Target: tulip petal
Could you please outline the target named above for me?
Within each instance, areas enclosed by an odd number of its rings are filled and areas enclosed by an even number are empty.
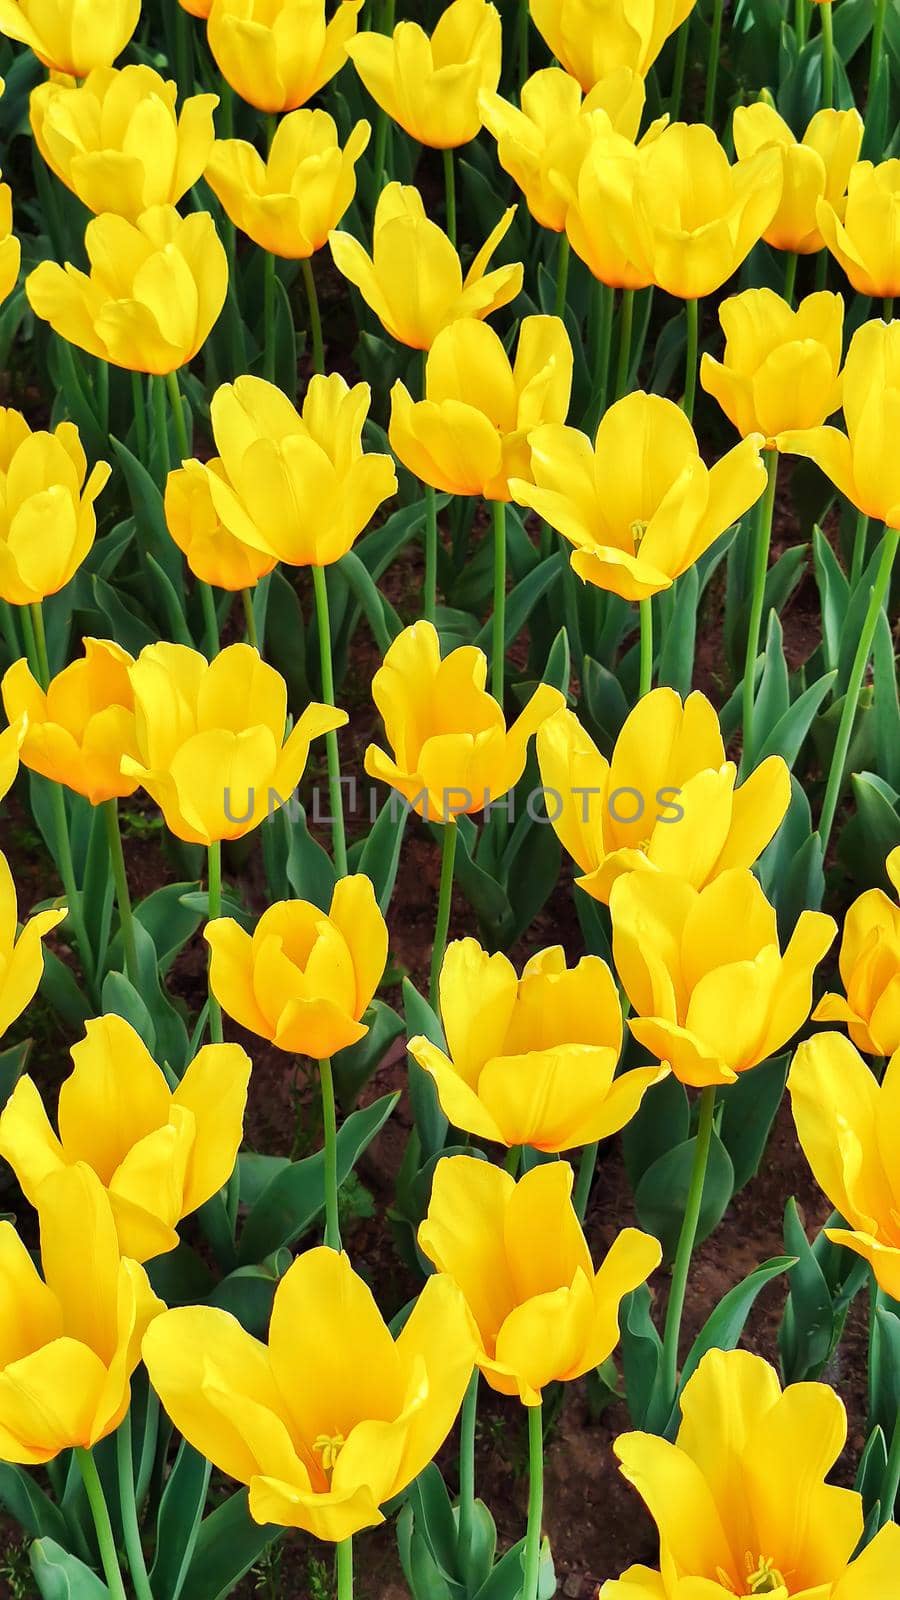
[[[250,1058],[240,1046],[231,1044],[211,1044],[202,1047],[187,1069],[172,1097],[173,1105],[186,1107],[193,1114],[195,1131],[187,1162],[181,1215],[187,1215],[211,1198],[227,1181],[234,1167],[241,1141],[251,1066]]]

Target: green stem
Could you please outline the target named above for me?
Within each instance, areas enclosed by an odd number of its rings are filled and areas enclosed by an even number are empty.
[[[620,320],[618,356],[615,384],[614,398],[617,402],[625,393],[629,377],[633,315],[634,291],[626,288],[622,293]]]
[[[866,513],[859,511],[857,515],[852,552],[850,576],[851,588],[855,587],[864,570],[867,542],[867,538],[870,518]]]
[[[799,258],[796,252],[789,251],[786,257],[783,296],[788,305],[792,305],[793,301]]]
[[[149,379],[154,428],[159,457],[161,483],[164,489],[171,467],[168,427],[168,409],[166,395],[166,379],[152,374]]]
[[[649,597],[639,602],[640,620],[640,669],[639,692],[640,698],[649,693],[652,686],[653,656],[653,632],[652,599]]]
[[[522,1591],[522,1600],[537,1600],[539,1577],[543,1504],[543,1412],[542,1403],[528,1407],[529,1469],[529,1492],[526,1540],[524,1556],[524,1581]]]
[[[326,735],[326,744],[332,828],[332,839],[336,871],[339,877],[345,877],[348,869],[337,732],[331,729]],[[319,647],[323,700],[330,706],[335,706],[331,632],[328,593],[324,567],[313,565],[312,570],[319,641]]]
[[[454,818],[444,823],[442,833],[442,848],[440,881],[437,912],[430,973],[430,1002],[433,1009],[438,1010],[439,976],[446,948],[450,921],[457,835],[457,824]]]
[[[452,148],[445,148],[442,153],[445,182],[446,216],[446,230],[448,236],[455,249],[457,244],[457,211],[455,170],[453,152]]]
[[[148,428],[143,375],[132,371],[131,378],[132,398],[135,423],[138,458],[146,466],[148,439]]]
[[[179,91],[179,99],[182,100],[193,93],[194,81],[192,40],[188,15],[177,0],[174,5],[175,60],[176,79]]]
[[[661,1365],[667,1400],[674,1401],[677,1389],[679,1339],[689,1270],[698,1228],[711,1141],[716,1097],[716,1085],[704,1087],[701,1092],[699,1121],[690,1183],[674,1266],[666,1318]]]
[[[721,48],[721,40],[723,13],[723,0],[713,0],[713,14],[707,66],[706,86],[704,104],[704,122],[714,127],[714,118],[718,67]]]
[[[893,320],[894,304],[894,297],[885,297],[883,301],[883,319],[885,323],[889,323]]]
[[[183,401],[180,391],[177,372],[172,371],[168,374],[165,381],[175,426],[175,437],[181,461],[188,459],[191,454],[191,445],[185,418]]]
[[[272,384],[275,380],[276,341],[275,328],[276,263],[275,256],[267,250],[264,254],[263,339],[263,378]]]
[[[337,1600],[353,1600],[354,1585],[353,1580],[353,1559],[352,1538],[350,1537],[337,1543],[336,1550]]]
[[[842,787],[846,762],[862,684],[873,642],[879,615],[889,588],[892,570],[900,534],[897,529],[886,528],[882,548],[882,554],[851,671],[840,719],[819,825],[823,855],[827,847]]]
[[[467,1581],[474,1525],[475,1503],[475,1443],[477,1412],[479,1373],[477,1367],[472,1374],[463,1402],[460,1421],[459,1475],[458,1570],[463,1580]]]
[[[871,105],[884,63],[884,37],[886,17],[886,0],[875,0],[871,46],[869,76],[867,96],[867,103]]]
[[[318,374],[324,374],[325,368],[322,326],[314,274],[310,259],[303,259],[301,266],[307,297],[310,325],[314,371]]]
[[[879,1527],[883,1527],[892,1520],[894,1508],[900,1486],[900,1410],[898,1412],[892,1434],[889,1453],[880,1493]]]
[[[751,771],[754,762],[753,727],[755,692],[755,672],[763,610],[778,467],[778,453],[772,449],[766,453],[767,477],[766,489],[758,504],[755,524],[750,613],[742,690],[742,723],[743,745],[741,769],[744,776]]]
[[[795,7],[795,32],[798,49],[802,49],[806,42],[808,34],[809,14],[809,8],[810,0],[796,0]]]
[[[592,334],[591,370],[594,389],[594,397],[585,420],[585,428],[593,440],[598,424],[604,413],[607,405],[614,305],[614,290],[598,280],[595,284],[595,301]]]
[[[117,797],[113,797],[102,803],[111,867],[115,888],[125,960],[125,968],[129,981],[135,989],[139,989],[139,971],[131,901],[128,884],[126,866],[120,833]]]
[[[45,692],[50,683],[51,679],[42,604],[41,602],[35,602],[29,608],[30,620],[32,625],[35,656],[36,675]]]
[[[683,403],[683,410],[689,421],[693,421],[693,416],[696,392],[699,338],[699,301],[695,299],[685,301],[686,325],[686,351],[685,384]]]
[[[96,365],[96,384],[95,389],[97,401],[98,419],[102,432],[107,435],[109,431],[109,366],[102,358],[98,358]]]
[[[494,541],[493,550],[493,609],[491,675],[491,692],[502,708],[504,704],[505,680],[506,561],[507,557],[506,507],[504,502],[495,500],[492,504]]]
[[[209,660],[213,660],[219,653],[220,644],[217,613],[213,591],[210,585],[202,580],[197,580],[197,586],[200,597],[203,616],[207,655]]]
[[[555,314],[563,320],[565,315],[570,259],[571,252],[569,240],[566,232],[562,231],[559,236],[556,277]]]
[[[253,601],[253,591],[249,587],[241,590],[242,604],[247,642],[254,648],[259,649],[259,643]]]
[[[580,1222],[584,1222],[591,1186],[595,1171],[599,1143],[595,1141],[583,1148],[579,1164],[573,1202],[576,1213]]]
[[[690,15],[688,16],[679,28],[678,32],[669,107],[670,121],[679,120],[685,77],[689,36]]]
[[[834,49],[832,0],[825,0],[819,6],[822,36],[822,108],[829,109],[833,107],[834,99]]]
[[[503,1169],[515,1179],[518,1172],[522,1147],[518,1145],[513,1145],[508,1148],[506,1156],[503,1163]]]
[[[215,840],[210,842],[208,849],[208,921],[217,920],[221,914],[222,880],[221,859],[221,841]],[[209,1025],[211,1042],[223,1043],[222,1012],[218,1001],[209,985]]]
[[[529,0],[520,0],[518,23],[518,64],[519,90],[523,86],[528,76],[529,60],[529,27],[530,13]]]
[[[126,1600],[126,1593],[118,1561],[108,1507],[92,1452],[82,1447],[75,1447],[75,1454],[85,1489],[97,1536],[104,1575],[112,1600]]]
[[[130,1408],[116,1433],[116,1447],[119,1499],[126,1553],[136,1600],[153,1600],[142,1547],[135,1495],[132,1443],[131,1413]]]
[[[325,1057],[319,1061],[324,1135],[325,1245],[338,1252],[342,1251],[339,1220],[336,1140],[337,1136],[335,1094],[331,1058]]]
[[[373,172],[375,183],[374,191],[376,204],[384,186],[385,170],[385,161],[390,119],[386,111],[379,107],[376,119],[373,158]],[[389,37],[393,35],[395,20],[395,0],[385,0],[381,15],[378,31]]]

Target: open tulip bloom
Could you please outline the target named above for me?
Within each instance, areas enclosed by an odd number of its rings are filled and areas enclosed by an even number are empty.
[[[356,34],[347,50],[362,81],[378,105],[416,141],[440,149],[451,149],[473,140],[481,126],[480,92],[496,90],[501,64],[501,17],[490,0],[453,0],[441,13],[431,39],[415,21],[399,22],[390,38],[375,32]]]
[[[363,0],[341,0],[327,18],[325,0],[213,0],[208,9],[207,36],[210,50],[222,75],[238,95],[261,111],[272,113],[288,112],[306,104],[341,68],[347,60],[347,44],[355,32]]]
[[[109,67],[130,41],[139,21],[141,8],[140,0],[105,0],[99,6],[95,0],[25,0],[0,0],[0,33],[29,47],[43,64],[52,71],[78,78],[86,77],[93,69]]]
[[[887,857],[886,870],[896,893],[893,900],[879,888],[868,890],[852,903],[844,920],[838,965],[846,994],[825,993],[813,1013],[812,1021],[846,1024],[851,1039],[859,1050],[877,1056],[891,1056],[900,1045],[900,868],[900,846]]]

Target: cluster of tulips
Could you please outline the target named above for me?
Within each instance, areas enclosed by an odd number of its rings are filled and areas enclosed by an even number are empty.
[[[34,176],[0,187],[0,348],[24,347],[50,377],[47,427],[0,409],[0,629],[3,651],[0,799],[19,781],[63,887],[19,926],[15,876],[0,854],[0,1021],[23,1036],[38,989],[74,1041],[63,1081],[25,1073],[25,1043],[0,1054],[0,1154],[16,1180],[16,1219],[0,1221],[0,1503],[22,1526],[44,1600],[222,1600],[290,1529],[334,1547],[336,1600],[351,1600],[364,1532],[396,1514],[400,1563],[414,1600],[548,1600],[557,1586],[543,1515],[544,1444],[564,1385],[584,1380],[631,1417],[613,1451],[659,1528],[659,1562],[596,1575],[602,1600],[897,1600],[900,1581],[900,726],[890,617],[900,516],[900,164],[897,132],[900,35],[885,0],[831,0],[736,7],[728,47],[751,64],[723,111],[723,1],[638,0],[456,0],[400,22],[388,0],[84,0],[0,0],[10,136],[31,140]],[[735,1284],[686,1348],[692,1255],[760,1164],[786,1083],[798,1142],[833,1215],[813,1242],[791,1204],[782,1255]],[[398,1037],[406,1035],[412,1128],[397,1181],[395,1234],[421,1292],[388,1324],[347,1235],[342,1187],[397,1102],[357,1099]],[[254,1048],[315,1066],[322,1147],[302,1160],[242,1149]],[[498,1555],[493,1517],[476,1492],[479,1385],[526,1408],[529,1494],[519,1542]],[[402,1018],[388,1004],[391,900],[410,817],[434,846],[438,886],[427,996],[405,979]],[[819,673],[787,664],[780,620],[803,566],[772,546],[776,499],[806,475],[817,494],[813,551],[822,618]],[[844,1405],[825,1379],[852,1299],[870,1289],[870,1420],[854,1489],[827,1481],[848,1435]],[[387,800],[366,834],[346,806],[349,644],[363,618],[377,647],[364,771]],[[719,567],[734,684],[721,712],[692,685],[698,609]],[[136,902],[123,806],[154,814],[187,876]],[[638,1227],[608,1216],[600,1259],[584,1235],[594,1174],[612,1136],[622,1136]],[[568,856],[585,953],[516,947],[555,886]],[[757,1294],[782,1282],[781,1371],[740,1344]],[[169,970],[201,928],[208,979],[197,1015],[175,998]],[[314,761],[328,773],[329,814],[316,839],[296,796]],[[820,905],[858,858],[866,884],[838,924]],[[267,904],[256,917],[242,900],[242,865],[261,840]],[[404,551],[415,593],[395,611],[378,581]],[[471,902],[479,937],[453,938],[454,890]],[[345,379],[350,307],[364,382]],[[694,54],[701,23],[709,54],[699,95]],[[871,33],[867,68],[848,66]]]

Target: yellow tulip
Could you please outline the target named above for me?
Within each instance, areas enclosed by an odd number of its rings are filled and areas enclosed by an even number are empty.
[[[824,995],[813,1013],[812,1021],[846,1023],[851,1040],[860,1051],[879,1056],[890,1056],[900,1048],[900,906],[877,887],[863,893],[851,905],[844,921],[838,966],[847,998],[832,992]],[[900,897],[900,850],[899,846],[887,856],[886,868],[899,901]]]
[[[822,197],[833,207],[839,207],[845,194],[848,180],[859,155],[863,132],[863,121],[856,109],[841,111],[822,109],[814,115],[800,141],[773,107],[762,101],[735,109],[733,120],[734,147],[739,158],[745,159],[768,147],[778,150],[782,161],[783,185],[781,202],[762,237],[776,249],[806,254],[822,250],[824,242],[817,223],[816,206]]]
[[[542,722],[565,702],[553,686],[541,684],[509,730],[500,704],[486,691],[487,659],[481,650],[467,645],[454,650],[442,661],[438,633],[430,622],[420,621],[405,629],[393,642],[372,681],[372,696],[381,715],[392,757],[373,744],[366,749],[365,770],[369,776],[389,784],[420,815],[434,822],[447,821],[462,813],[478,813],[514,788],[524,770],[528,740]]]
[[[644,77],[656,59],[665,41],[689,15],[694,0],[618,0],[530,0],[531,18],[553,55],[587,92],[599,81],[623,64]]]
[[[587,266],[596,280],[613,288],[634,289],[648,287],[653,280],[652,267],[648,261],[638,259],[640,253],[636,244],[618,225],[616,212],[607,202],[610,175],[614,173],[616,193],[620,201],[627,195],[633,199],[640,157],[634,143],[596,111],[590,118],[589,143],[579,166],[568,172],[562,163],[551,174],[551,181],[564,207],[564,219],[567,236],[572,249]]]
[[[26,278],[26,292],[33,311],[61,337],[99,359],[130,370],[164,376],[191,361],[203,345],[221,311],[227,291],[227,259],[210,214],[201,211],[182,219],[172,206],[155,206],[143,213],[135,224],[109,213],[92,219],[85,232],[85,246],[90,264],[88,276],[71,265],[44,261]]]
[[[642,78],[624,65],[597,83],[585,99],[576,80],[560,68],[547,68],[534,73],[521,88],[521,110],[495,93],[482,93],[481,110],[484,123],[496,140],[499,163],[521,189],[533,218],[541,225],[559,233],[565,229],[569,201],[565,189],[573,189],[594,135],[595,111],[604,110],[617,133],[632,142],[637,134],[646,96]]]
[[[474,258],[464,280],[459,256],[444,231],[427,217],[419,190],[393,182],[384,187],[375,210],[372,257],[354,236],[337,230],[328,240],[337,269],[355,286],[391,336],[412,348],[429,349],[439,331],[462,317],[484,318],[516,297],[522,286],[524,269],[521,262],[486,271],[490,258],[511,225],[515,207],[506,212]]]
[[[778,448],[778,436],[787,429],[818,427],[841,405],[841,365],[844,305],[841,296],[825,292],[810,294],[794,310],[778,295],[766,288],[749,290],[723,301],[718,314],[726,339],[723,363],[704,353],[701,360],[700,380],[741,434],[763,433],[767,448]]]
[[[208,18],[211,7],[212,0],[178,0],[178,2],[184,10],[194,17],[203,18]]]
[[[636,1016],[628,1023],[634,1037],[684,1083],[696,1087],[726,1084],[782,1049],[810,1016],[813,971],[832,943],[837,928],[831,916],[804,910],[782,956],[775,913],[751,871],[732,867],[699,890],[669,873],[631,872],[614,883],[610,897],[615,967]]]
[[[244,376],[216,391],[211,404],[211,422],[220,460],[203,467],[213,511],[229,534],[253,553],[299,565],[325,566],[344,557],[382,502],[394,493],[398,484],[391,456],[363,452],[362,435],[372,393],[365,382],[349,387],[339,374],[312,377],[300,414],[279,388],[257,377]]]
[[[409,1052],[433,1078],[443,1110],[453,1125],[480,1138],[554,1152],[588,1144],[617,1132],[635,1115],[646,1090],[667,1074],[657,1067],[638,1069],[614,1078],[622,1044],[622,1014],[615,982],[607,965],[596,956],[585,956],[570,970],[560,945],[543,951],[529,959],[519,980],[510,961],[501,952],[489,956],[473,938],[449,944],[440,974],[440,1009],[447,1041],[446,1053],[420,1035],[409,1040]]]
[[[207,33],[209,46],[220,72],[239,96],[262,112],[277,113],[294,110],[307,102],[336,75],[347,59],[347,43],[356,31],[358,13],[364,0],[340,0],[330,19],[326,19],[326,0],[213,0],[208,12]]]
[[[418,1231],[418,1244],[427,1258],[459,1285],[478,1328],[480,1346],[474,1359],[491,1387],[502,1394],[517,1395],[526,1406],[539,1405],[546,1384],[578,1378],[607,1359],[619,1340],[618,1313],[622,1298],[644,1283],[662,1259],[659,1241],[631,1227],[619,1233],[596,1271],[571,1199],[574,1172],[568,1162],[551,1162],[534,1167],[516,1182],[506,1170],[466,1155],[442,1158],[436,1166],[428,1212]]]
[[[129,43],[140,18],[140,0],[69,0],[4,0],[0,0],[0,33],[29,47],[43,64],[52,71],[81,78],[95,68],[109,66]]]
[[[35,995],[43,974],[42,939],[63,920],[67,913],[66,907],[39,912],[26,922],[17,936],[18,922],[16,889],[6,857],[0,852],[0,1037],[26,1009]],[[3,751],[2,773],[4,781],[9,774],[11,752],[8,748]],[[12,737],[12,743],[19,737],[21,730],[19,725]],[[9,737],[13,730],[6,730],[5,738]]]
[[[190,570],[202,581],[232,591],[251,588],[277,564],[277,557],[260,551],[237,538],[224,526],[213,500],[210,488],[210,477],[225,478],[224,466],[217,457],[202,463],[193,459],[168,475],[164,501],[166,523],[172,539],[185,556]]]
[[[210,950],[210,986],[225,1012],[246,1029],[275,1043],[280,1049],[322,1060],[363,1038],[369,1029],[362,1021],[384,972],[388,951],[388,933],[368,876],[352,875],[337,881],[328,914],[309,902],[295,899],[268,906],[251,936],[229,917],[212,920],[204,931]]]
[[[334,120],[323,110],[297,110],[279,122],[266,162],[251,144],[241,140],[216,141],[204,175],[234,225],[267,252],[284,258],[305,259],[321,248],[354,199],[356,188],[355,164],[369,144],[370,125],[362,120],[354,126],[342,150]]]
[[[13,605],[31,605],[59,591],[68,583],[92,547],[96,533],[95,502],[110,476],[110,465],[99,461],[87,476],[87,463],[76,426],[62,421],[53,432],[32,432],[21,413],[0,407],[0,597]]]
[[[74,1070],[59,1089],[58,1138],[46,1114],[38,1087],[28,1075],[20,1078],[0,1118],[0,1153],[10,1164],[28,1201],[39,1206],[43,1183],[51,1175],[83,1163],[93,1170],[108,1196],[122,1254],[142,1262],[177,1248],[176,1224],[221,1190],[234,1168],[240,1143],[251,1062],[241,1046],[214,1043],[200,1048],[174,1092],[131,1025],[114,1014],[87,1021],[85,1038],[71,1049]]]
[[[138,760],[123,756],[122,772],[136,779],[160,807],[169,831],[187,842],[203,844],[242,837],[289,799],[305,768],[311,740],[347,722],[346,712],[311,702],[286,737],[287,691],[283,678],[246,644],[228,646],[210,663],[200,653],[180,645],[161,643],[145,647],[130,671],[135,707]]]
[[[607,902],[614,882],[624,873],[649,870],[669,873],[700,889],[731,867],[751,867],[771,840],[786,814],[791,793],[789,769],[779,756],[769,757],[738,787],[735,763],[727,761],[716,712],[707,698],[695,690],[683,701],[672,689],[659,688],[641,697],[622,726],[610,762],[601,754],[574,714],[564,708],[542,724],[537,736],[537,751],[547,813],[564,847],[582,870],[576,883],[596,900]]]
[[[346,1256],[321,1246],[297,1258],[276,1287],[267,1344],[257,1341],[227,1312],[206,1306],[168,1311],[149,1328],[142,1351],[155,1390],[180,1433],[220,1471],[249,1486],[249,1510],[255,1521],[301,1528],[321,1540],[336,1542],[384,1520],[379,1506],[394,1497],[428,1464],[450,1431],[472,1371],[475,1338],[462,1295],[445,1277],[430,1277],[396,1341],[385,1324],[367,1285],[353,1271]]]
[[[417,22],[400,21],[390,38],[377,32],[358,34],[347,49],[362,81],[377,104],[414,139],[427,146],[447,150],[467,143],[476,137],[482,125],[479,92],[496,90],[501,68],[502,33],[500,15],[490,0],[453,0],[442,12],[430,39]]]
[[[199,95],[186,99],[179,115],[176,108],[177,86],[144,65],[130,65],[120,70],[108,66],[93,70],[79,88],[50,80],[39,85],[32,93],[30,104],[31,125],[41,156],[54,173],[93,213],[113,212],[135,223],[143,212],[155,205],[175,205],[203,174],[214,140],[213,112],[219,100],[216,95]]]
[[[832,202],[827,198],[819,199],[816,208],[817,223],[826,246],[842,267],[854,289],[861,294],[881,298],[892,298],[900,294],[900,159],[894,158],[875,165],[868,161],[857,162],[850,172],[846,197]]]
[[[847,434],[832,426],[784,432],[779,439],[780,450],[812,459],[857,509],[895,529],[900,527],[900,455],[895,447],[900,421],[900,322],[869,321],[854,333],[846,358],[843,377],[843,410]]]
[[[578,429],[546,423],[529,434],[531,481],[512,477],[509,490],[516,501],[533,509],[575,547],[570,564],[583,580],[632,600],[640,600],[667,588],[761,497],[767,480],[760,452],[764,436],[752,433],[708,470],[700,455],[692,425],[678,406],[663,397],[637,391],[612,405],[601,420],[594,445]]]
[[[10,1222],[0,1222],[0,1327],[0,1460],[29,1465],[44,1464],[69,1447],[89,1448],[116,1430],[130,1406],[130,1378],[140,1359],[141,1341],[150,1322],[165,1307],[151,1289],[142,1265],[121,1257],[109,1199],[94,1171],[80,1162],[48,1175],[37,1196],[43,1280]]]
[[[892,1600],[900,1551],[900,1530],[888,1525],[856,1561],[851,1560],[865,1524],[860,1494],[825,1481],[847,1438],[847,1418],[840,1397],[824,1383],[801,1382],[782,1389],[776,1372],[765,1360],[744,1350],[707,1352],[685,1387],[681,1400],[681,1421],[675,1443],[640,1431],[623,1434],[613,1444],[625,1478],[637,1488],[659,1530],[661,1572],[637,1565],[600,1588],[600,1600],[675,1600],[679,1595],[718,1600],[769,1595],[778,1600],[794,1596],[818,1600]]]
[[[21,262],[21,244],[12,231],[13,222],[12,211],[12,193],[8,184],[0,182],[0,303],[7,298],[17,283]]]
[[[713,130],[704,124],[675,123],[639,148],[635,160],[618,151],[617,159],[597,162],[592,174],[591,202],[606,209],[604,228],[641,283],[652,283],[683,299],[696,299],[718,290],[738,268],[774,217],[782,191],[781,157],[771,146],[731,165]]]
[[[25,715],[20,715],[11,720],[10,725],[0,732],[0,801],[4,798],[11,788],[18,774],[21,748],[27,729],[27,719]]]
[[[119,767],[123,755],[137,756],[133,693],[128,673],[134,659],[113,641],[84,638],[84,656],[70,663],[53,679],[46,693],[35,679],[25,658],[17,661],[5,672],[0,690],[9,722],[25,717],[27,726],[21,753],[22,762],[32,770],[85,796],[94,805],[135,792],[137,779],[123,775]]]
[[[900,1181],[896,1156],[896,1141],[900,1103],[900,1049],[891,1055],[881,1084],[850,1041],[839,1033],[819,1033],[799,1045],[787,1080],[797,1133],[815,1179],[847,1227],[825,1229],[829,1239],[850,1249],[870,1263],[879,1286],[893,1299],[900,1298]]]
[[[531,480],[529,436],[542,424],[564,423],[570,400],[573,365],[572,349],[562,320],[554,316],[531,316],[521,322],[515,361],[511,363],[500,337],[486,323],[466,317],[439,332],[425,361],[425,400],[416,403],[399,379],[392,390],[389,435],[393,452],[410,471],[435,488],[461,495],[482,495],[497,502],[511,499],[509,478]]]

